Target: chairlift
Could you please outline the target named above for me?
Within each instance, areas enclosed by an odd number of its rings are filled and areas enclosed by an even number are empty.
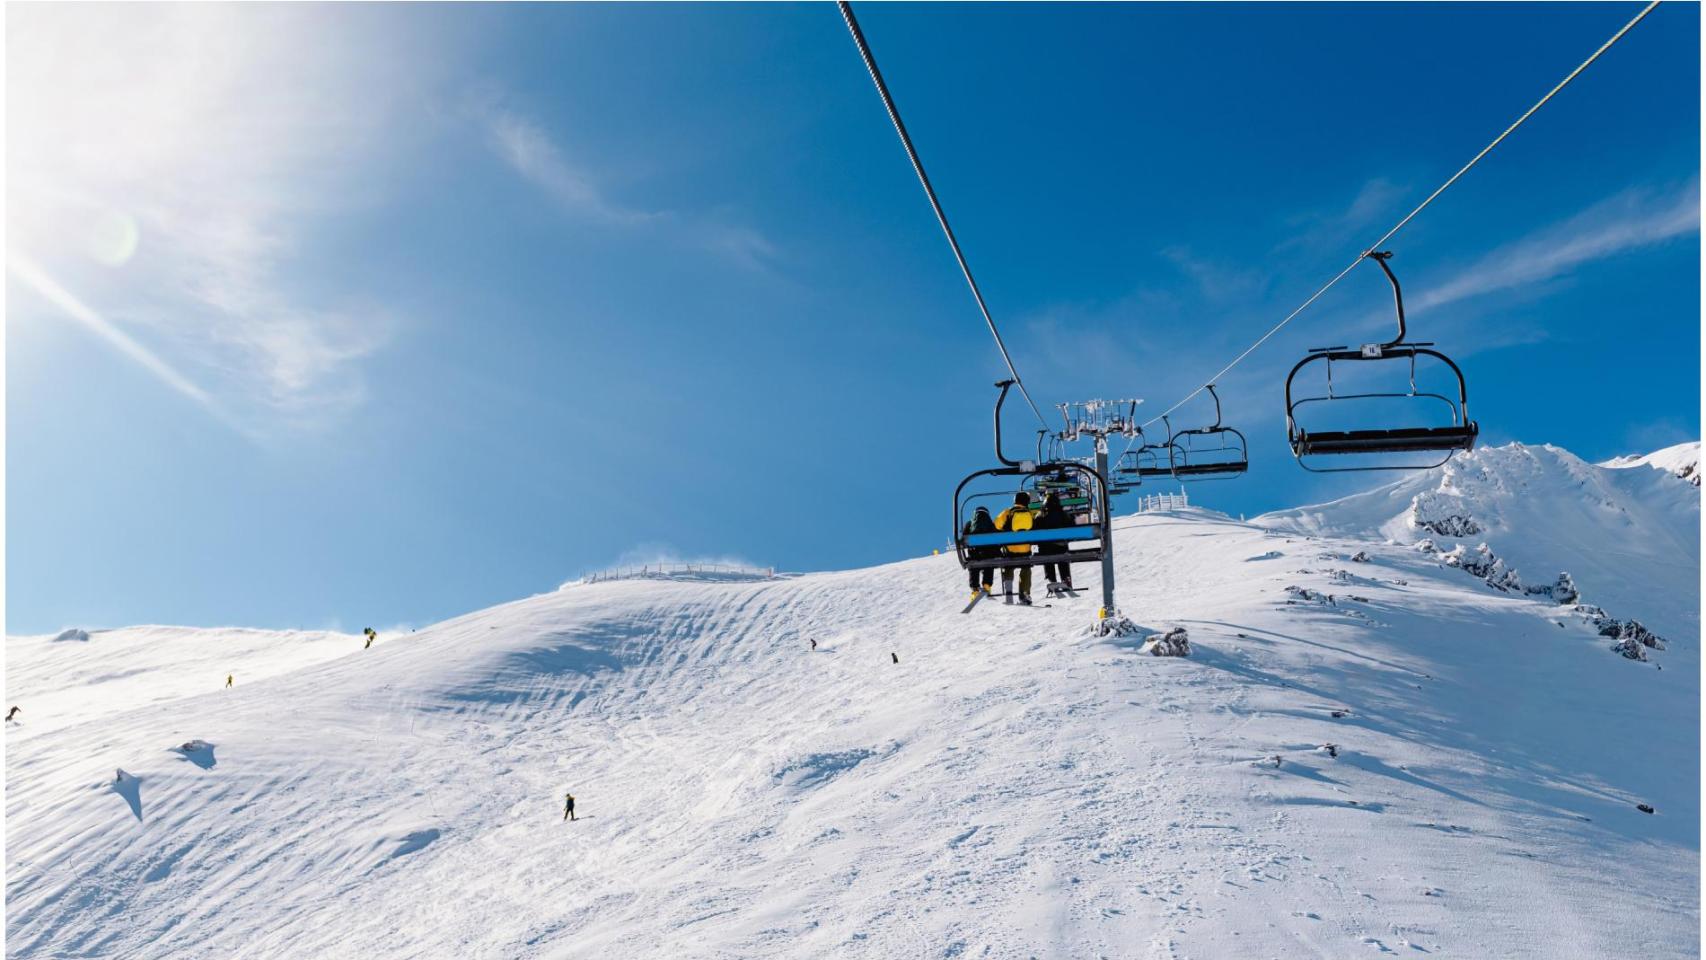
[[[1003,466],[976,471],[960,482],[953,495],[953,537],[960,565],[967,569],[1029,567],[1043,564],[1099,562],[1103,556],[1109,514],[1107,482],[1094,468],[1072,459],[1061,458],[1040,461],[1013,461],[1004,455],[1001,445],[1001,409],[1014,380],[1006,380],[995,384],[1002,389],[995,406],[994,427],[996,457]],[[1074,510],[1062,496],[1062,504],[1076,521],[1071,527],[969,534],[964,529],[981,502],[1004,496],[1009,506],[1016,492],[1036,493],[1050,485],[1070,483],[1082,492],[1083,503]],[[1012,488],[967,493],[967,487],[982,478],[1015,478]],[[1006,547],[1029,546],[1037,551],[1027,554],[1008,553]],[[1034,497],[1033,510],[1041,510],[1041,497]]]
[[[1233,478],[1244,474],[1248,468],[1247,444],[1244,435],[1237,429],[1223,425],[1221,406],[1214,384],[1205,386],[1215,403],[1216,419],[1210,426],[1174,431],[1164,416],[1169,432],[1167,450],[1170,458],[1172,478],[1183,482]]]
[[[1400,285],[1387,263],[1392,252],[1369,252],[1365,256],[1380,265],[1393,289],[1398,328],[1397,335],[1392,341],[1350,349],[1345,346],[1315,348],[1293,368],[1286,381],[1287,438],[1299,465],[1314,472],[1340,472],[1385,470],[1425,470],[1444,465],[1455,453],[1473,450],[1478,434],[1478,424],[1467,417],[1466,381],[1458,365],[1428,342],[1406,342],[1406,321]],[[1449,424],[1433,426],[1403,426],[1395,428],[1309,431],[1299,424],[1296,411],[1309,404],[1375,399],[1392,398],[1438,401],[1449,414]],[[1338,394],[1333,393],[1332,363],[1395,361],[1409,362],[1409,391]],[[1314,467],[1305,458],[1357,454],[1395,454],[1429,454],[1429,463],[1385,463],[1340,467]],[[1419,390],[1416,384],[1417,357],[1431,358],[1443,364],[1457,380],[1456,400],[1445,394]],[[1293,382],[1300,370],[1317,361],[1325,361],[1327,394],[1293,399]]]
[[[1172,459],[1169,442],[1152,443],[1146,440],[1136,448],[1124,451],[1113,472],[1123,478],[1129,478],[1133,485],[1141,484],[1143,478],[1172,477]],[[1138,436],[1144,437],[1140,427],[1137,432]]]

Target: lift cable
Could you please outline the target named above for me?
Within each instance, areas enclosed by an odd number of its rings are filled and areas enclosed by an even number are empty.
[[[1450,187],[1627,33],[1659,4],[1660,0],[1651,0],[1639,13],[1606,41],[1590,56],[1571,72],[1413,210],[1377,240],[1359,253],[1353,261],[1247,348],[1206,382],[1192,391],[1176,403],[1142,425],[1148,427],[1180,408],[1230,371],[1306,309],[1357,266],[1371,252],[1376,251]]]
[[[1050,425],[1028,392],[975,280],[911,139],[864,35],[847,0],[839,0],[838,6],[865,63],[943,231],[1012,378],[1040,423],[1047,429]]]

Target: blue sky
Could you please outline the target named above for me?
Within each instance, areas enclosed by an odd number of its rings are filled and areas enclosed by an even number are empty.
[[[989,461],[988,411],[1001,365],[833,5],[12,7],[8,12],[7,631],[152,622],[340,627],[422,623],[545,589],[583,572],[633,558],[736,557],[793,571],[861,566],[925,553],[945,539],[952,485]],[[1636,5],[1262,5],[860,6],[860,17],[996,316],[1038,403],[1137,395],[1158,412],[1205,378],[1376,238],[1632,15]],[[1699,7],[1667,3],[1391,243],[1418,335],[1462,362],[1486,442],[1553,442],[1594,460],[1699,437]],[[1202,503],[1242,514],[1327,499],[1373,482],[1305,474],[1285,452],[1280,384],[1305,347],[1373,338],[1391,321],[1385,280],[1361,268],[1221,383],[1227,418],[1251,436],[1251,475],[1192,491]]]

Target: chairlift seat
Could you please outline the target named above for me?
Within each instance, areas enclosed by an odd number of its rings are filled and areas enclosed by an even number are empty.
[[[1311,432],[1299,431],[1293,445],[1294,454],[1298,456],[1335,454],[1464,451],[1473,450],[1478,434],[1478,425],[1472,421],[1465,424],[1434,427]]]
[[[1193,464],[1181,464],[1166,472],[1175,477],[1203,477],[1223,474],[1228,475],[1243,474],[1248,467],[1247,459],[1237,461],[1212,462]]]
[[[1102,561],[1103,551],[1100,546],[1088,549],[1060,550],[1052,553],[1014,554],[964,561],[964,569],[989,569],[1031,567],[1050,564],[1093,563]]]

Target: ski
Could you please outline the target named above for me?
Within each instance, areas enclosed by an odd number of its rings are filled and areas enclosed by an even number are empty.
[[[969,614],[979,601],[989,595],[987,590],[980,589],[975,593],[970,602],[962,610],[962,614]]]

